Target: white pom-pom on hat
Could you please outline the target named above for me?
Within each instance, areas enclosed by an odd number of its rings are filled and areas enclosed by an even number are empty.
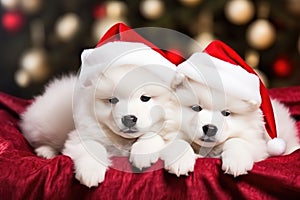
[[[274,138],[270,140],[267,143],[267,149],[268,153],[272,156],[282,155],[285,152],[286,148],[286,144],[284,140],[280,138]]]

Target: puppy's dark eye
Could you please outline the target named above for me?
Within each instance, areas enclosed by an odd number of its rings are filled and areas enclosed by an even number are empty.
[[[198,105],[194,105],[190,108],[192,108],[192,110],[196,112],[200,112],[202,109],[202,107]]]
[[[140,97],[140,100],[143,102],[148,102],[151,98],[151,97],[143,95]]]
[[[113,97],[108,100],[111,104],[117,104],[119,102],[118,98],[114,97]]]
[[[228,110],[225,110],[221,111],[221,114],[226,117],[227,116],[228,116],[232,113]]]

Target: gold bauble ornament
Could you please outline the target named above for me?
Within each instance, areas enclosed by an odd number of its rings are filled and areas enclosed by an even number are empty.
[[[106,4],[106,13],[107,17],[114,18],[119,18],[123,17],[126,13],[127,11],[127,7],[125,3],[120,1],[108,1]]]
[[[198,42],[200,47],[204,49],[209,44],[214,40],[215,40],[215,39],[212,33],[208,32],[205,32],[201,33],[197,36],[196,36],[195,40]]]
[[[141,2],[140,7],[141,14],[148,19],[153,20],[158,19],[163,14],[164,10],[164,3],[160,0],[143,0],[145,1]]]
[[[255,10],[252,2],[248,0],[232,0],[228,2],[225,7],[225,14],[228,20],[232,23],[238,25],[242,25],[247,23],[253,18]]]
[[[292,14],[296,16],[300,16],[300,0],[287,0],[286,5],[287,3],[287,8]]]
[[[41,81],[45,80],[48,76],[49,69],[48,68],[46,52],[43,49],[39,48],[34,48],[25,52],[22,56],[20,61],[21,69],[27,72],[30,77],[33,81]]]
[[[254,22],[249,26],[246,34],[247,40],[250,46],[254,48],[259,50],[263,50],[269,48],[274,42],[276,38],[276,31],[274,27],[268,20],[264,19],[259,19]]]
[[[259,64],[260,58],[259,53],[256,51],[252,50],[248,50],[245,55],[245,60],[247,64],[253,68],[257,68]]]
[[[78,31],[79,29],[80,24],[80,20],[78,16],[74,13],[67,13],[59,18],[56,24],[55,30],[58,37],[60,39],[63,41],[68,41],[72,39]]]
[[[9,10],[13,10],[17,8],[19,3],[19,0],[0,0],[1,4],[4,8]]]
[[[126,24],[128,24],[125,19],[119,18],[120,19],[110,18],[106,17],[108,18],[103,18],[95,21],[92,27],[92,32],[93,40],[94,42],[98,42],[101,37],[105,34],[110,27],[117,23],[122,22]]]
[[[15,81],[19,86],[24,88],[29,86],[30,82],[31,82],[29,73],[25,70],[21,69],[22,70],[18,70],[15,74],[14,79],[15,77]]]
[[[28,13],[34,13],[40,10],[42,6],[42,2],[43,4],[42,0],[21,0],[21,6],[24,11]]]

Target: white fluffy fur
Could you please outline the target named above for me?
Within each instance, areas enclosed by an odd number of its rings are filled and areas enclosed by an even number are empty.
[[[35,149],[37,155],[47,158],[52,158],[62,151],[63,146],[69,132],[74,129],[74,123],[72,117],[72,98],[73,90],[76,80],[75,76],[68,76],[60,79],[56,79],[47,86],[43,95],[36,97],[33,103],[27,108],[26,112],[22,114],[22,120],[20,125],[24,136]]]
[[[63,77],[53,81],[47,86],[43,95],[37,97],[22,116],[22,120],[20,126],[25,137],[35,149],[37,155],[47,158],[52,158],[61,152],[73,159],[76,177],[81,183],[89,187],[96,186],[104,180],[106,171],[111,165],[110,157],[116,155],[124,155],[128,156],[133,165],[139,168],[149,167],[160,158],[164,160],[166,170],[177,175],[186,175],[194,170],[195,159],[199,156],[222,157],[222,168],[225,172],[236,176],[245,174],[252,169],[254,163],[270,156],[267,143],[270,139],[265,131],[262,111],[259,109],[260,103],[257,99],[241,99],[236,96],[229,95],[195,81],[189,79],[178,73],[175,79],[170,83],[174,73],[167,74],[171,67],[161,71],[159,67],[150,66],[150,68],[144,67],[134,64],[123,64],[119,66],[115,66],[97,73],[97,66],[79,81],[76,76]],[[278,136],[286,141],[286,148],[285,155],[292,152],[300,147],[294,122],[287,109],[277,101],[272,100],[276,121]],[[138,118],[133,132],[129,133],[121,118],[126,115],[133,115]],[[203,125],[212,124],[218,128],[217,134],[212,137],[205,136],[203,132]],[[199,113],[190,108],[195,105],[200,105],[202,109]],[[143,94],[152,98],[146,102],[140,100]],[[119,101],[114,105],[108,101],[114,96]],[[230,111],[230,115],[226,117],[220,113],[225,110]],[[176,98],[172,92],[176,87]],[[168,76],[168,81],[161,80]],[[144,58],[140,58],[138,62],[142,62]]]
[[[43,95],[37,97],[32,104],[22,116],[21,128],[25,136],[40,157],[51,158],[61,152],[70,157],[74,162],[76,177],[81,183],[89,187],[97,185],[104,180],[106,170],[111,164],[109,158],[114,155],[126,155],[135,166],[139,168],[149,167],[153,163],[157,161],[159,157],[165,160],[165,168],[170,172],[179,176],[193,170],[196,157],[189,144],[178,137],[178,126],[180,107],[172,93],[172,80],[176,72],[176,66],[170,62],[158,53],[142,43],[120,42],[111,42],[94,49],[85,50],[82,54],[82,68],[79,78],[73,76],[56,79],[48,85]],[[133,115],[137,117],[137,122],[133,128],[127,128],[121,118],[126,115]],[[143,94],[152,98],[146,102],[140,101]],[[110,104],[109,99],[114,97],[118,98],[116,104]]]
[[[205,85],[187,78],[183,84],[178,88],[176,93],[181,101],[183,119],[181,129],[184,133],[183,136],[187,142],[191,142],[195,150],[200,156],[217,157],[222,157],[222,168],[225,172],[234,176],[245,174],[252,169],[254,163],[268,157],[267,143],[270,139],[265,129],[262,111],[259,108],[259,103],[251,99],[239,99],[214,89],[212,89]],[[275,100],[272,100],[277,128],[278,136],[286,141],[287,148],[283,154],[287,154],[292,152],[300,147],[294,120],[290,116],[287,108]],[[204,135],[203,126],[209,124],[215,125],[218,129],[216,135],[209,137]],[[190,108],[195,105],[200,105],[202,109],[199,113]],[[230,115],[226,117],[220,113],[224,110],[231,111]]]
[[[284,140],[286,144],[286,148],[284,154],[289,154],[296,150],[300,147],[299,143],[299,139],[298,137],[296,124],[293,118],[290,117],[290,113],[287,107],[286,107],[275,99],[271,99],[273,100],[271,102],[273,107],[274,113],[275,121],[277,129],[277,137],[282,139]]]
[[[45,93],[37,98],[22,116],[21,128],[26,138],[35,149],[36,153],[41,157],[52,158],[60,152],[72,158],[75,168],[76,178],[83,184],[89,187],[96,186],[104,180],[106,170],[111,166],[110,157],[116,155],[126,155],[135,166],[139,168],[149,167],[153,163],[157,161],[159,157],[163,157],[160,152],[168,142],[168,133],[176,129],[173,118],[177,117],[174,108],[178,108],[173,101],[175,99],[169,85],[165,84],[149,70],[140,66],[130,65],[125,65],[119,67],[111,68],[96,74],[87,83],[79,83],[76,77],[72,76],[56,79],[46,87]],[[175,163],[168,161],[165,167],[172,173],[185,174],[194,168],[179,166],[187,160],[181,159]],[[135,115],[138,119],[135,127],[136,133],[126,133],[126,127],[120,122],[123,115]],[[119,100],[117,104],[110,104],[108,99],[115,96]],[[152,98],[147,102],[143,102],[140,99],[143,94]]]

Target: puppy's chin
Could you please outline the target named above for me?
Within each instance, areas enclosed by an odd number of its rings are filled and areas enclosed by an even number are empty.
[[[212,148],[219,145],[220,143],[216,141],[207,141],[209,140],[204,141],[200,139],[196,139],[195,141],[194,139],[194,143],[195,143],[200,146],[205,147],[210,147]]]
[[[114,131],[114,133],[126,139],[132,139],[140,137],[143,133],[142,133],[138,131],[128,130],[121,130],[117,131]]]

